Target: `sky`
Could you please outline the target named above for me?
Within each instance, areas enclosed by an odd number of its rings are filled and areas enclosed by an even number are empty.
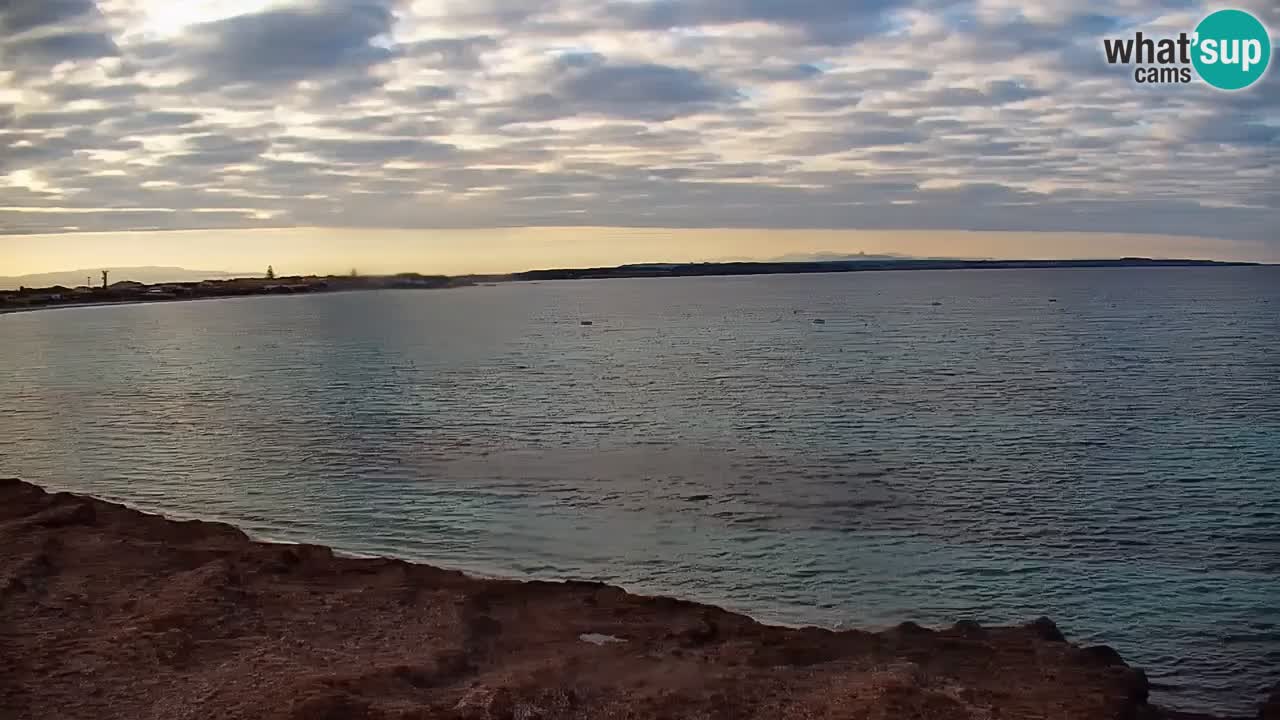
[[[273,265],[299,272],[383,271],[498,272],[539,267],[862,252],[964,257],[1186,256],[1280,262],[1280,71],[1241,92],[1219,92],[1202,83],[1148,86],[1103,60],[1102,38],[1189,32],[1215,5],[1185,0],[316,0],[2,0],[0,4],[0,276],[104,265],[168,265],[243,271]],[[1280,6],[1274,0],[1234,0],[1268,25],[1276,43]]]

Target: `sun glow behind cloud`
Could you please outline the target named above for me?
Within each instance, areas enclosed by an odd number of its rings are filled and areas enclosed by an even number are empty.
[[[143,39],[152,40],[171,38],[179,35],[190,26],[222,20],[232,17],[262,12],[286,4],[280,0],[99,0],[98,7],[105,16],[121,18],[121,37],[130,38],[135,33]]]

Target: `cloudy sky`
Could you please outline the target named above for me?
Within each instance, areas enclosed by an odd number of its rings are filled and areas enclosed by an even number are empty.
[[[1280,261],[1280,71],[1247,90],[1225,94],[1203,84],[1140,86],[1128,70],[1103,63],[1102,37],[1187,32],[1216,5],[1178,0],[233,0],[0,0],[0,275],[107,264],[178,264],[241,270],[272,262],[299,271],[340,269],[354,263],[377,269],[503,270],[581,262],[776,256],[799,251],[884,252],[963,256],[1187,255]],[[1273,29],[1280,29],[1280,2],[1234,0]]]

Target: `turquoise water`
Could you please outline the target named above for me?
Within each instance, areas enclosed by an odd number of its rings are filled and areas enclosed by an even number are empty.
[[[1158,699],[1188,709],[1246,711],[1280,675],[1280,268],[900,272],[835,275],[587,281],[73,309],[0,316],[0,473],[178,515],[224,519],[270,539],[323,542],[350,552],[393,555],[494,575],[601,578],[633,589],[716,602],[769,620],[859,626],[975,619],[999,624],[1050,614],[1075,641],[1105,642],[1150,671]]]

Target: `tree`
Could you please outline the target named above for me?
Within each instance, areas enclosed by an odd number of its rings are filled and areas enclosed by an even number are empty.
[[[270,280],[274,280],[276,276],[274,271],[273,266],[269,265],[266,271],[266,279]]]
[[[349,272],[349,276],[353,278],[359,277],[359,273],[357,269],[355,268],[351,268]]]

